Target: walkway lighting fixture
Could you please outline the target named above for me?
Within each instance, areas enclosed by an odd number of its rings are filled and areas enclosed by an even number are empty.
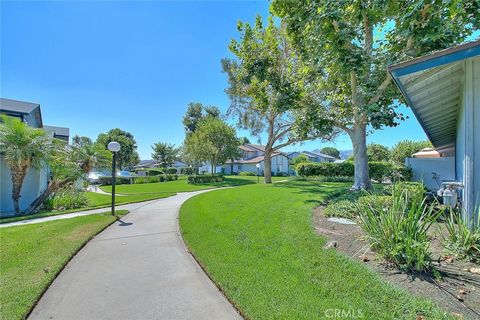
[[[257,184],[259,184],[259,175],[260,163],[258,163],[256,164],[257,172]]]
[[[116,163],[116,155],[118,151],[120,151],[121,147],[119,143],[115,141],[113,141],[108,144],[108,150],[112,152],[113,153],[112,164],[112,175],[111,180],[112,188],[111,195],[112,193],[111,208],[111,213],[114,217],[115,215],[115,193]]]

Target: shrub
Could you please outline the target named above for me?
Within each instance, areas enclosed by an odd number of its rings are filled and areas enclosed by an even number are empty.
[[[65,210],[79,208],[84,207],[88,205],[88,199],[85,193],[76,189],[73,187],[69,187],[60,190],[54,194],[51,198],[51,208],[55,210]]]
[[[180,173],[183,174],[190,175],[194,174],[195,170],[194,168],[188,167],[182,167],[184,168],[180,168]]]
[[[418,182],[398,181],[400,182],[397,182],[393,185],[388,186],[386,190],[390,193],[388,194],[393,194],[394,189],[396,193],[400,193],[407,192],[410,196],[410,198],[414,198],[418,196],[422,198],[426,190],[424,185],[420,182]]]
[[[160,179],[161,175],[156,175],[158,176],[150,176],[146,177],[146,183],[155,183],[160,182]]]
[[[359,197],[356,203],[358,207],[365,208],[363,207],[369,206],[373,208],[374,208],[375,212],[385,211],[392,207],[393,201],[393,197],[388,195],[380,195],[371,194]]]
[[[165,177],[165,181],[170,181],[177,180],[178,178],[178,176],[174,174],[168,174],[163,177]]]
[[[357,215],[358,210],[354,202],[353,202],[349,200],[342,200],[328,204],[324,211],[324,215],[327,217],[341,217],[351,219],[355,218]]]
[[[223,180],[223,175],[213,174],[205,174],[203,175],[189,175],[187,179],[188,183],[193,184],[198,184],[214,182],[222,182]]]
[[[150,169],[148,170],[147,171],[147,175],[150,176],[155,176],[160,175],[165,173],[160,169]]]
[[[475,263],[480,261],[480,206],[477,209],[477,218],[473,217],[471,221],[466,222],[461,218],[460,214],[454,212],[447,217],[446,218],[446,223],[447,235],[444,239],[444,245],[447,251],[453,254],[458,258],[462,260],[467,260]]]
[[[177,168],[167,168],[165,171],[166,174],[172,174],[170,175],[175,174],[177,173]]]
[[[257,175],[253,172],[245,171],[241,172],[239,172],[238,175],[241,176],[255,176]]]
[[[127,184],[128,184],[131,182],[132,178],[128,177],[116,177],[115,181],[116,185]],[[100,185],[111,185],[111,177],[110,177],[103,176],[98,179]]]
[[[302,176],[312,176],[335,177],[354,177],[354,162],[333,163],[329,162],[314,163],[310,162],[308,163],[301,163],[296,166],[297,173]],[[410,180],[412,176],[412,172],[410,168],[402,167],[389,162],[369,162],[369,172],[370,178],[380,182],[386,179],[395,180]]]
[[[136,184],[143,184],[147,182],[147,177],[136,177],[134,178],[133,179],[133,183]]]
[[[392,205],[385,211],[370,205],[359,205],[359,221],[373,250],[386,260],[394,264],[402,270],[424,271],[431,267],[431,254],[429,250],[429,246],[430,240],[427,234],[428,231],[437,218],[440,213],[434,213],[435,204],[426,205],[424,198],[418,195],[414,198],[411,198],[407,191],[393,194]]]

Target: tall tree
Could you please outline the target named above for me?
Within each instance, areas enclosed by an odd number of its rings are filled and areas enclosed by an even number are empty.
[[[305,90],[301,75],[302,66],[298,64],[298,58],[294,50],[290,45],[284,28],[276,26],[271,16],[268,20],[268,24],[264,27],[261,17],[257,16],[254,26],[247,23],[238,23],[238,29],[241,34],[240,40],[231,40],[229,47],[230,51],[236,56],[236,60],[226,59],[222,60],[223,71],[228,74],[229,86],[226,90],[231,100],[231,104],[228,113],[236,117],[240,128],[248,129],[252,135],[260,138],[264,134],[267,138],[265,147],[264,170],[265,183],[271,183],[271,157],[273,153],[283,147],[305,140],[317,138],[322,135],[322,128],[318,126],[312,130],[304,130],[302,135],[298,135],[298,128],[308,122],[306,120],[312,116],[318,116],[318,113],[304,112],[308,105],[313,106],[305,95]]]
[[[157,161],[160,167],[168,167],[172,165],[178,157],[179,153],[179,149],[175,147],[175,145],[163,142],[156,142],[152,147],[153,151],[152,154],[152,158]]]
[[[212,117],[208,117],[202,121],[193,133],[187,136],[185,143],[185,151],[189,158],[197,162],[202,162],[206,161],[210,162],[212,174],[216,172],[216,166],[226,162],[226,160],[238,157],[238,146],[240,145],[240,141],[236,136],[235,129],[226,124],[225,122],[218,118]]]
[[[415,153],[420,151],[425,148],[433,147],[430,141],[420,141],[404,140],[398,142],[392,149],[390,155],[390,160],[398,164],[403,165],[405,162],[405,158],[410,157]]]
[[[70,148],[76,160],[79,164],[82,171],[87,174],[94,168],[108,168],[111,163],[112,155],[103,144],[97,143],[93,143],[91,139],[85,136],[81,136],[76,135],[73,139],[72,147]]]
[[[132,134],[128,132],[122,130],[118,128],[109,130],[107,133],[101,133],[97,138],[96,142],[102,145],[107,148],[109,142],[116,141],[120,144],[121,148],[119,152],[117,153],[116,160],[118,168],[123,169],[136,165],[139,161],[139,156],[136,150],[137,148],[137,144]]]
[[[72,138],[72,144],[75,145],[79,146],[86,145],[92,145],[93,143],[93,142],[89,137],[76,135]]]
[[[329,155],[336,158],[340,158],[340,154],[339,150],[333,147],[325,147],[321,149],[320,152],[324,154]]]
[[[218,118],[220,117],[220,111],[218,107],[214,106],[206,106],[201,103],[197,102],[193,102],[188,104],[187,110],[182,120],[185,129],[185,133],[188,134],[195,132],[200,122],[207,117],[211,117]]]
[[[302,60],[307,63],[316,83],[315,87],[321,98],[323,110],[329,113],[336,126],[346,132],[352,140],[355,163],[355,177],[352,189],[371,188],[368,170],[366,140],[367,128],[378,129],[384,126],[397,126],[403,115],[395,111],[394,100],[401,97],[393,87],[391,78],[387,72],[387,66],[398,61],[422,55],[431,51],[446,48],[464,41],[478,25],[479,1],[439,0],[429,1],[415,0],[411,1],[375,0],[366,2],[350,0],[341,1],[333,0],[273,0],[272,11],[281,17],[301,54]]]
[[[44,130],[33,128],[22,122],[19,118],[2,115],[0,119],[0,152],[3,156],[11,172],[12,188],[12,197],[14,205],[14,210],[17,215],[21,213],[19,203],[24,179],[30,169],[34,169],[41,170],[49,156],[52,149],[51,139],[47,135]]]
[[[380,144],[372,143],[367,145],[367,155],[368,161],[388,161],[390,158],[390,150],[385,146]]]

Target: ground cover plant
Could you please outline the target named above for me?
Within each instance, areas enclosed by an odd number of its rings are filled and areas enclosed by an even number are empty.
[[[464,221],[458,212],[453,212],[446,215],[445,224],[447,231],[447,233],[444,239],[444,245],[448,252],[454,254],[457,258],[474,262],[480,262],[480,206],[476,210],[476,218],[472,217],[471,221]]]
[[[331,309],[355,311],[360,319],[415,319],[419,314],[428,319],[445,319],[450,318],[427,300],[410,295],[387,284],[361,264],[353,261],[333,250],[323,249],[325,239],[316,235],[312,227],[312,209],[324,201],[329,193],[339,189],[347,190],[350,183],[329,183],[291,181],[270,185],[251,185],[233,189],[227,189],[199,195],[187,201],[181,208],[180,225],[186,243],[208,273],[248,319],[325,319]]]
[[[0,292],[1,318],[14,320],[24,318],[37,300],[67,262],[86,242],[116,219],[108,213],[104,213],[28,225],[3,228],[0,233]],[[117,211],[117,215],[123,215],[127,211]]]

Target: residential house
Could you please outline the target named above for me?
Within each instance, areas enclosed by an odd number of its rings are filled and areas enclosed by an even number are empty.
[[[288,153],[287,157],[291,160],[295,159],[296,158],[301,155],[305,155],[311,162],[333,162],[337,159],[336,158],[316,151],[300,151],[302,152],[294,151],[296,152],[292,152]]]
[[[68,143],[69,139],[69,129],[67,128],[48,126],[44,125],[39,104],[14,100],[10,99],[0,98],[0,114],[5,114],[13,117],[17,117],[30,126],[36,128],[42,128],[47,131],[50,136],[64,140]],[[40,195],[47,187],[49,176],[48,168],[47,167],[38,170],[34,169],[29,170],[24,180],[21,192],[20,207],[22,210],[27,208],[30,203]],[[0,154],[0,215],[4,216],[13,214],[14,210],[13,201],[11,196],[12,190],[11,174],[8,166],[5,161],[4,157]]]
[[[388,69],[395,82],[434,147],[440,153],[441,157],[431,158],[413,158],[414,162],[410,163],[416,178],[430,179],[433,174],[440,182],[454,180],[463,184],[463,189],[459,192],[466,212],[472,215],[476,206],[480,206],[480,41],[474,41],[391,66]]]
[[[257,165],[259,165],[258,172],[260,175],[264,175],[265,146],[256,144],[245,144],[238,147],[241,154],[240,158],[236,159],[232,162],[231,160],[224,165],[220,167],[220,170],[226,174],[237,174],[241,172],[248,172],[257,173]],[[286,175],[289,173],[289,165],[287,156],[284,153],[276,151],[271,157],[271,170],[273,175],[277,175],[281,174]],[[210,172],[210,169],[208,165],[204,168]]]

